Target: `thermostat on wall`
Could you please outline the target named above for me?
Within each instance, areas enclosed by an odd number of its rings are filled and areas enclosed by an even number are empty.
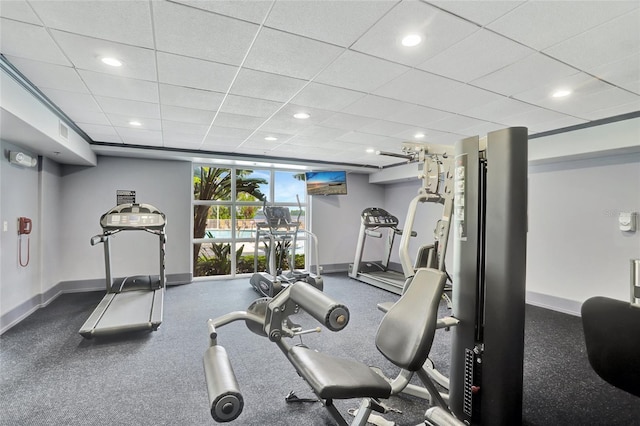
[[[636,232],[637,212],[620,212],[619,217],[619,227],[621,231],[630,232]]]

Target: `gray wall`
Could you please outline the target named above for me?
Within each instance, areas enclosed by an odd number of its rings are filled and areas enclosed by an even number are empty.
[[[9,150],[19,150],[26,153],[32,154],[4,141],[0,141],[3,156],[0,162],[0,215],[1,249],[0,314],[5,313],[42,292],[40,261],[41,263],[40,246],[45,229],[43,225],[39,220],[40,214],[39,185],[40,185],[38,168],[25,168],[9,163],[8,158]],[[22,242],[23,262],[26,261],[27,247],[27,236],[18,237],[18,219],[22,216],[33,219],[33,232],[28,235],[30,258],[28,267],[19,266],[19,238]],[[5,221],[7,225],[7,232],[2,229]]]
[[[618,229],[618,212],[623,211],[640,212],[640,153],[621,156],[603,157],[595,159],[563,162],[529,167],[529,215],[527,291],[539,294],[532,302],[571,313],[578,313],[581,302],[592,296],[601,295],[628,301],[630,280],[629,259],[640,258],[640,232],[626,233]]]
[[[383,205],[384,197],[384,186],[368,184],[368,175],[348,173],[347,178],[348,195],[332,196],[311,196],[311,230],[317,235],[319,242],[319,261],[325,272],[338,271],[346,271],[349,263],[353,263],[360,225],[360,216],[363,209],[367,207]],[[365,246],[364,260],[373,260],[379,258],[380,246],[379,240]]]
[[[61,238],[64,248],[61,258],[62,281],[69,281],[104,278],[104,261],[102,244],[91,248],[89,241],[91,237],[102,232],[99,222],[100,216],[116,205],[116,190],[136,190],[136,202],[151,204],[165,213],[167,218],[166,274],[190,273],[191,269],[191,162],[133,159],[117,157],[99,157],[97,167],[63,166],[62,209],[64,213],[61,223]],[[158,237],[152,234],[141,232],[122,232],[112,237],[112,259],[114,276],[124,276],[132,274],[158,274]]]

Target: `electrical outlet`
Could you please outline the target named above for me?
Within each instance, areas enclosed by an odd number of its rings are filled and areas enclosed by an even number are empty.
[[[7,232],[8,230],[8,223],[7,221],[3,221],[3,232]]]

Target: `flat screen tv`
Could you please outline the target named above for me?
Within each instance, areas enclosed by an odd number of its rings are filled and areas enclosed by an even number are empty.
[[[318,172],[306,172],[305,174],[307,193],[309,195],[342,195],[347,194],[347,190],[346,171],[320,171]]]

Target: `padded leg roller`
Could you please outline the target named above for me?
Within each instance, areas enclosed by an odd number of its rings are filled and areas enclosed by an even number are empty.
[[[206,351],[203,361],[210,404],[211,417],[218,422],[229,422],[234,420],[242,413],[244,402],[234,373],[226,351],[222,346],[212,346]]]
[[[290,293],[290,298],[305,311],[331,331],[340,331],[348,324],[349,318],[349,311],[347,307],[338,303],[321,291],[304,282],[300,281],[293,284]]]

